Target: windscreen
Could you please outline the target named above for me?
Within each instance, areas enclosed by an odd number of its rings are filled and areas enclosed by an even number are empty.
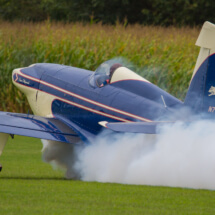
[[[90,78],[89,82],[92,87],[102,87],[106,84],[102,84],[104,83],[111,78],[111,74],[110,74],[112,70],[110,69],[115,65],[122,65],[118,62],[123,61],[119,59],[112,59],[107,61],[106,61],[99,66],[96,70],[95,72]]]

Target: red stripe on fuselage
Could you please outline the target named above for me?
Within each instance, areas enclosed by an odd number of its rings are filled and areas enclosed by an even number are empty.
[[[22,76],[37,82],[41,82],[40,83],[57,90],[72,96],[82,100],[98,106],[104,108],[121,114],[127,116],[131,117],[135,119],[142,120],[140,121],[152,122],[152,120],[147,119],[130,113],[114,108],[100,103],[89,99],[74,93],[63,89],[52,84],[46,82],[39,79],[35,78],[32,77],[22,73],[21,70],[19,72],[23,74],[20,76]],[[108,114],[109,116],[113,116],[110,118],[116,117]],[[121,118],[124,122],[126,120],[122,118]],[[71,101],[67,100],[65,100],[69,102]],[[89,109],[94,110],[94,109],[89,108]],[[83,107],[85,107],[84,105]],[[86,108],[88,108],[87,106]],[[102,113],[101,111],[100,113]],[[128,121],[127,119],[126,121]]]

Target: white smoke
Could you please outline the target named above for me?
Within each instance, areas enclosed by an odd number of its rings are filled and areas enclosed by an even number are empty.
[[[87,181],[110,182],[133,184],[156,185],[164,186],[185,187],[194,188],[215,189],[215,123],[210,121],[200,121],[186,125],[179,122],[171,126],[160,127],[160,135],[144,135],[140,134],[136,135],[121,134],[115,135],[113,139],[108,135],[102,134],[97,138],[93,144],[80,147],[75,146],[74,149],[71,145],[59,143],[44,145],[44,160],[49,161],[54,161],[67,169],[67,177],[71,178],[78,177],[82,180]]]
[[[75,152],[75,148],[73,144],[69,144],[61,142],[46,140],[42,140],[43,146],[42,153],[43,153],[42,157],[44,162],[50,163],[53,167],[55,169],[60,169],[65,172],[65,176],[68,178],[73,179],[79,179],[80,177],[78,173],[74,168],[74,164],[77,159],[76,153]],[[76,151],[78,149],[77,147]]]

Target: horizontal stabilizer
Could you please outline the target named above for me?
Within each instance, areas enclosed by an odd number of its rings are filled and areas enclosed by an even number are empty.
[[[166,125],[170,125],[176,122],[139,122],[121,123],[109,123],[105,121],[103,121],[98,123],[101,125],[103,125],[102,126],[117,132],[121,132],[136,133],[154,134],[156,134],[158,133],[157,126]]]
[[[63,122],[57,119],[53,118],[48,118],[37,116],[26,114],[20,114],[4,112],[0,112],[0,133],[4,133],[11,134],[26,136],[38,138],[64,142],[70,143],[74,143],[79,141],[80,139],[76,132],[70,127]]]

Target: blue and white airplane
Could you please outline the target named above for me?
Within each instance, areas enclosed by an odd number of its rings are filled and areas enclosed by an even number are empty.
[[[104,129],[108,129],[117,132],[123,132],[144,133],[151,134],[156,133],[156,126],[161,124],[170,123],[168,117],[174,114],[180,108],[185,107],[189,107],[194,114],[203,113],[208,113],[209,116],[215,114],[215,25],[206,21],[195,44],[201,47],[187,95],[183,103],[179,100],[122,65],[108,61],[102,64],[95,72],[63,65],[44,63],[35,64],[25,68],[19,68],[14,70],[12,76],[12,80],[15,86],[25,94],[27,98],[34,115],[4,112],[0,112],[0,156],[9,136],[10,135],[20,135],[69,143],[88,142],[92,142],[97,135]]]

